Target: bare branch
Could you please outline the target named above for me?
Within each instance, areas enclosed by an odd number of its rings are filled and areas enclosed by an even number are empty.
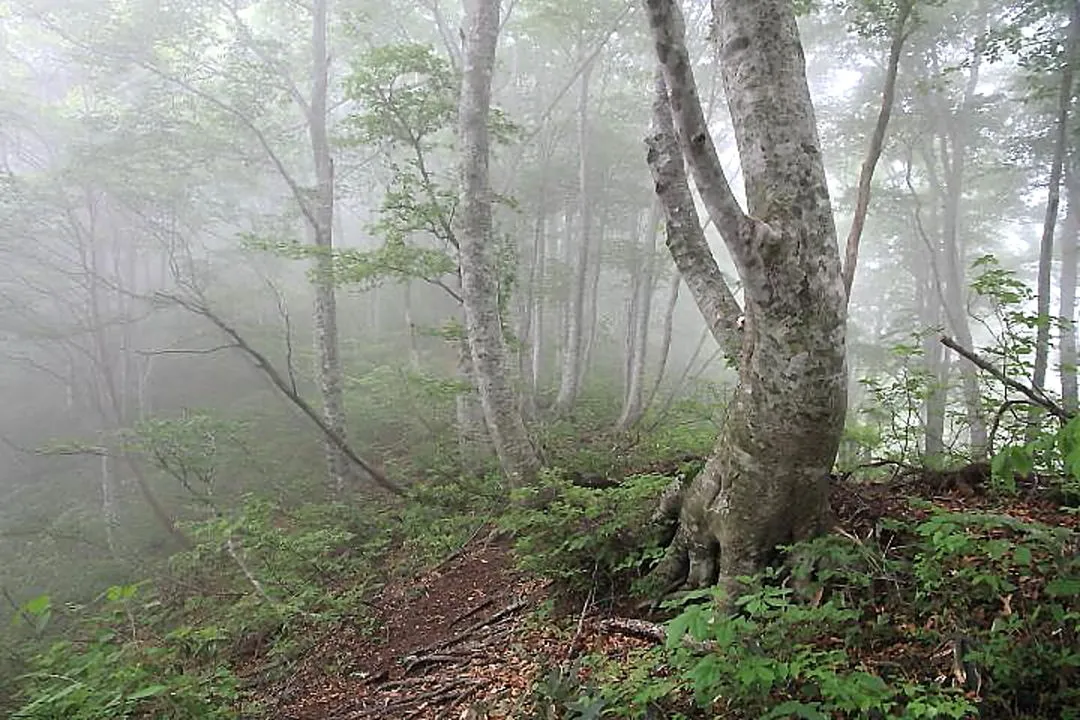
[[[274,149],[265,134],[244,112],[208,92],[177,76],[172,75],[152,63],[122,54],[110,56],[114,59],[129,62],[205,101],[239,121],[254,137],[279,175],[288,187],[306,219],[313,227],[317,227],[316,219],[303,190]],[[36,18],[63,39],[81,49],[94,54],[105,54],[101,48],[92,46],[76,38],[52,21],[38,13]]]
[[[236,26],[237,31],[242,37],[246,45],[259,60],[269,69],[278,74],[286,91],[298,106],[306,119],[310,122],[311,114],[311,109],[309,104],[302,94],[285,67],[267,54],[260,46],[249,26],[242,19],[234,3],[224,0],[219,3],[228,10]]]
[[[292,391],[298,394],[298,386],[293,359],[294,354],[291,319],[284,293],[276,286],[270,278],[265,278],[265,282],[274,294],[279,312],[284,326],[286,349],[286,369]]]
[[[1044,408],[1056,417],[1067,422],[1072,416],[1046,395],[1040,388],[1027,386],[1009,377],[1002,371],[972,351],[962,346],[948,336],[941,336],[940,342],[995,378],[1008,387],[1024,395],[1037,405]]]
[[[239,348],[235,343],[230,343],[207,348],[200,349],[186,348],[168,348],[156,350],[135,350],[136,354],[144,356],[175,355],[202,355],[213,354],[217,352]]]
[[[633,10],[633,4],[628,4],[626,8],[617,16],[601,35],[592,51],[582,60],[552,100],[542,112],[537,120],[537,127],[519,143],[520,148],[525,148],[537,135],[541,133],[549,117],[561,101],[574,86],[587,69],[591,67],[593,63],[603,50],[612,36],[618,31]]]
[[[296,392],[265,356],[253,347],[232,327],[203,303],[165,293],[158,292],[155,297],[173,303],[193,314],[204,317],[231,339],[293,404],[312,420],[328,440],[351,461],[366,472],[377,485],[396,496],[402,497],[406,494],[403,488],[356,453],[344,438],[334,431],[313,407]]]

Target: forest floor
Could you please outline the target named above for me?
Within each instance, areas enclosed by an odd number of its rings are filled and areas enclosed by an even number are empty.
[[[396,581],[385,586],[369,607],[379,628],[375,631],[343,626],[324,636],[291,669],[289,675],[259,693],[272,715],[283,720],[331,720],[452,718],[466,720],[533,717],[531,691],[537,681],[554,672],[566,672],[572,658],[593,653],[615,661],[657,641],[613,631],[610,618],[633,616],[632,606],[579,602],[576,608],[554,603],[548,584],[515,570],[509,543],[493,535],[475,539],[420,577]],[[933,472],[897,467],[889,478],[874,483],[835,477],[832,500],[837,519],[835,531],[857,542],[879,532],[882,518],[917,522],[931,514],[932,506],[951,512],[985,511],[1077,530],[1079,517],[1061,512],[1059,504],[1030,489],[1008,499],[986,492],[989,468],[977,464],[955,472]],[[865,665],[940,683],[962,684],[967,681],[951,646],[928,647],[900,631],[896,642],[857,651]],[[904,608],[894,608],[897,625],[902,631]]]

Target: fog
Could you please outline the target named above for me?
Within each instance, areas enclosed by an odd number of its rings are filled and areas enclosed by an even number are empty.
[[[324,58],[318,55],[317,13],[304,2],[13,0],[0,4],[0,519],[0,624],[43,592],[60,602],[88,603],[106,587],[147,578],[193,541],[192,524],[228,515],[255,496],[288,507],[317,500],[363,503],[381,476],[406,489],[423,485],[433,468],[465,475],[497,472],[466,347],[454,235],[460,188],[456,116],[462,56],[461,9],[454,0],[407,3],[331,2]],[[1046,346],[1050,365],[1037,385],[1061,393],[1060,314],[1063,246],[1077,243],[1075,122],[1069,114],[1048,287],[1050,337],[1037,339],[1039,251],[1058,136],[1061,13],[964,0],[918,7],[900,54],[892,112],[875,174],[848,312],[849,425],[838,462],[971,455],[973,423],[984,432],[1010,391],[937,342],[943,333],[1029,386],[1038,343]],[[491,164],[499,302],[510,376],[529,430],[550,463],[565,450],[543,435],[552,426],[611,446],[686,422],[718,428],[737,373],[725,359],[665,247],[665,222],[646,160],[655,55],[638,4],[504,1],[493,92]],[[842,256],[887,72],[892,27],[861,3],[823,2],[799,20]],[[697,86],[727,174],[741,203],[747,202],[710,24],[709,2],[683,3]],[[737,301],[743,298],[738,273],[714,225],[705,234]],[[340,432],[363,466],[341,459],[328,431]],[[998,429],[997,446],[1024,431],[1019,415]]]

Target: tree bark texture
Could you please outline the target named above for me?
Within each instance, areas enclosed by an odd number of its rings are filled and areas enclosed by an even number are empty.
[[[835,230],[813,110],[805,77],[805,63],[792,3],[781,0],[713,0],[722,75],[749,200],[745,214],[731,192],[706,125],[688,57],[681,11],[673,0],[646,0],[645,4],[679,142],[706,205],[733,258],[743,284],[745,323],[740,336],[739,381],[710,460],[684,493],[676,536],[657,571],[664,580],[683,580],[686,586],[699,587],[719,580],[725,587],[768,562],[779,544],[811,537],[828,528],[828,477],[838,449],[847,403],[845,348],[846,299]],[[649,140],[649,158],[660,197],[669,190],[657,168],[677,162],[663,155],[663,118],[657,118],[657,131]],[[689,287],[706,285],[717,266],[710,256],[679,264]],[[701,293],[698,303],[710,327],[734,322],[707,315],[719,307],[714,291]]]
[[[317,369],[317,381],[323,405],[324,420],[333,432],[342,438],[347,438],[343,383],[332,260],[334,201],[334,173],[327,129],[329,66],[328,33],[328,0],[313,0],[312,51],[313,59],[312,92],[308,125],[316,177],[316,190],[308,216],[315,246],[319,250],[314,261],[314,315],[313,322]],[[343,491],[351,470],[349,460],[333,442],[324,441],[329,480],[337,494]]]
[[[492,80],[499,27],[499,0],[468,0],[465,4],[465,19],[462,86],[459,109],[459,136],[461,155],[462,197],[456,218],[459,246],[463,304],[466,320],[466,332],[485,421],[503,472],[512,487],[532,482],[540,467],[539,458],[527,434],[514,390],[508,378],[505,345],[499,309],[489,165],[489,120]]]

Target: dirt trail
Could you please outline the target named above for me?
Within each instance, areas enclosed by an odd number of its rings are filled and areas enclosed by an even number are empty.
[[[472,707],[473,717],[514,717],[544,654],[543,647],[553,643],[546,630],[526,627],[527,614],[545,597],[544,584],[515,573],[506,546],[477,540],[452,560],[416,579],[388,585],[372,603],[380,626],[373,634],[345,628],[323,639],[288,678],[265,694],[274,716],[283,720],[357,720],[366,718],[409,719],[463,717]]]

